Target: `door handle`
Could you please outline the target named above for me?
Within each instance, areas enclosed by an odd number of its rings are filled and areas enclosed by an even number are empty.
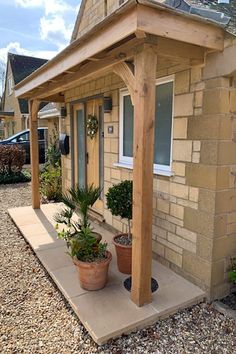
[[[87,151],[86,155],[86,159],[88,165],[89,163],[89,155]]]

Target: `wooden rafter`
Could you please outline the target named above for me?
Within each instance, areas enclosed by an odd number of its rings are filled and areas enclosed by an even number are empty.
[[[88,79],[96,73],[97,74],[105,72],[115,64],[120,62],[134,55],[135,47],[136,46],[141,43],[142,40],[136,38],[135,37],[121,46],[112,50],[102,59],[98,61],[94,62],[89,62],[81,67],[79,71],[73,74],[67,74],[61,79],[55,82],[46,84],[45,88],[38,90],[30,95],[33,99],[40,99],[57,94],[59,92],[64,91],[78,84],[83,80]]]

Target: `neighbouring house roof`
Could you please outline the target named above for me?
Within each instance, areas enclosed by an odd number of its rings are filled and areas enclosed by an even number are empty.
[[[27,56],[12,53],[8,53],[8,60],[11,66],[14,83],[16,85],[21,81],[31,74],[33,72],[46,63],[47,63],[48,60],[44,59]],[[19,104],[20,110],[22,114],[28,114],[28,101],[24,99],[19,99]]]
[[[38,115],[40,119],[41,118],[47,119],[46,118],[58,117],[60,116],[60,112],[57,107],[55,103],[51,102],[47,104],[39,111]]]
[[[15,85],[17,84],[37,69],[46,63],[49,60],[39,58],[21,55],[17,54],[9,53],[8,56],[10,63],[14,80]]]

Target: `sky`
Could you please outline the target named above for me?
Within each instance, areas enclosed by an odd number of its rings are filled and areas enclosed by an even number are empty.
[[[0,63],[0,78],[6,64],[8,52],[50,59],[69,44],[72,32],[79,9],[81,0],[0,0]],[[0,83],[0,96],[1,94],[1,85]]]

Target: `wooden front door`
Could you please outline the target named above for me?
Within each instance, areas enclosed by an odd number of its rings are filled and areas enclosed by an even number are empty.
[[[75,183],[81,186],[88,186],[92,184],[96,187],[100,187],[103,188],[103,178],[104,180],[103,171],[104,168],[103,163],[104,156],[103,145],[103,110],[102,112],[103,103],[103,99],[94,99],[86,102],[77,104],[74,106],[75,132]],[[95,116],[98,121],[98,131],[92,139],[87,133],[87,121],[90,115]],[[93,209],[103,215],[103,193],[100,199],[95,204]]]

